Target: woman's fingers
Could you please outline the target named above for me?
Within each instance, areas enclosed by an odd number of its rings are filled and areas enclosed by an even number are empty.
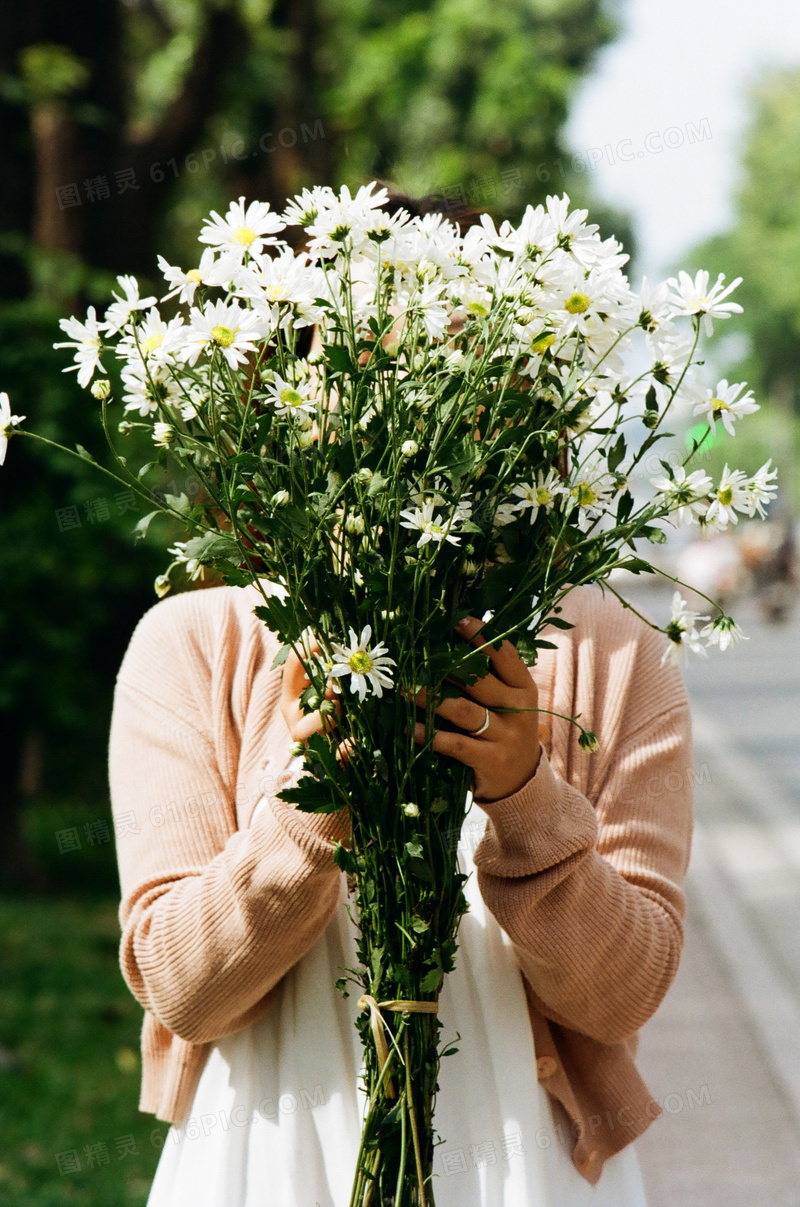
[[[432,743],[433,750],[453,758],[468,766],[475,767],[480,761],[483,755],[481,740],[464,734],[439,730],[435,730]],[[425,743],[425,725],[419,721],[415,726],[415,741],[419,744]]]
[[[484,705],[464,696],[446,698],[440,701],[435,710],[436,714],[458,726],[467,732],[476,731],[481,728],[485,720],[486,710]],[[427,702],[427,691],[423,688],[416,697],[416,702],[419,707],[424,708]]]
[[[314,733],[331,732],[336,726],[341,716],[342,706],[331,680],[327,682],[324,699],[333,703],[333,708],[327,707],[324,713],[317,709],[310,713],[304,713],[300,703],[300,694],[311,684],[299,656],[291,650],[283,667],[283,677],[281,699],[281,710],[290,735],[294,741],[305,741]],[[318,649],[315,643],[309,647],[309,655]]]
[[[503,640],[499,649],[483,639],[480,634],[485,626],[483,622],[474,617],[467,617],[456,626],[456,630],[459,634],[478,648],[483,650],[489,658],[494,674],[510,687],[527,687],[530,683],[530,674],[528,669],[513,644],[507,639]]]

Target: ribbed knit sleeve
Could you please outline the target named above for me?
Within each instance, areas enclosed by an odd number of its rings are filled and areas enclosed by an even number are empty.
[[[237,756],[237,718],[230,714],[231,699],[248,688],[234,679],[245,659],[235,616],[190,595],[159,604],[139,622],[117,682],[110,740],[110,779],[121,884],[121,964],[124,977],[139,1002],[177,1036],[196,1044],[214,1040],[251,1022],[256,1007],[322,933],[338,900],[340,874],[332,860],[331,840],[344,836],[345,827],[340,816],[305,815],[274,797],[289,778],[267,779],[261,784],[269,803],[247,830],[236,828]],[[214,723],[226,737],[221,753]]]
[[[518,962],[546,1018],[609,1045],[631,1036],[656,1011],[676,973],[682,948],[685,901],[681,886],[689,859],[692,823],[691,743],[688,701],[676,668],[660,666],[665,639],[615,604],[609,608],[596,591],[581,600],[574,632],[563,639],[558,660],[560,682],[570,682],[570,697],[560,698],[557,680],[554,704],[561,712],[581,711],[581,722],[597,731],[602,751],[590,756],[579,749],[575,736],[560,730],[561,775],[543,751],[534,778],[512,797],[483,806],[490,820],[474,858],[482,897],[513,941]]]

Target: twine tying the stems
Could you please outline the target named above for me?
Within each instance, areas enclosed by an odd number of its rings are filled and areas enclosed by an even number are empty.
[[[359,1010],[369,1009],[371,1013],[371,1028],[378,1058],[379,1069],[385,1069],[389,1056],[389,1050],[386,1038],[386,1025],[381,1013],[383,1009],[401,1013],[407,1012],[414,1013],[437,1014],[439,1001],[392,1000],[377,1002],[373,996],[365,994],[358,999],[357,1006]],[[391,1081],[387,1076],[385,1088],[387,1096],[393,1099],[396,1095]]]

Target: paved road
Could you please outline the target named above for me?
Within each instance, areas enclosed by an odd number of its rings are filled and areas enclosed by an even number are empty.
[[[706,662],[695,658],[686,673],[694,714],[697,823],[687,887],[687,942],[679,974],[660,1010],[643,1031],[639,1067],[666,1112],[638,1142],[651,1207],[800,1207],[800,612],[783,627],[761,624],[751,607],[741,606],[735,611],[750,640],[721,655],[716,650]],[[668,600],[638,596],[661,621]]]

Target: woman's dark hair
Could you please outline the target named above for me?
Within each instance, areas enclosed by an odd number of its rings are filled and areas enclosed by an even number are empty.
[[[387,182],[378,180],[377,185],[386,189],[389,198],[379,207],[392,215],[404,208],[412,217],[422,217],[431,213],[441,214],[460,228],[462,234],[471,227],[480,224],[481,212],[462,202],[451,203],[442,196],[435,194],[427,194],[421,197],[415,197],[404,194]]]

